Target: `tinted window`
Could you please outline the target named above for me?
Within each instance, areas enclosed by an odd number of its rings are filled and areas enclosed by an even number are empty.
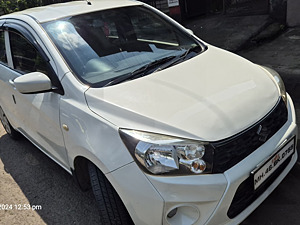
[[[171,27],[168,23],[164,21],[159,19],[157,15],[150,14],[146,14],[142,11],[138,11],[132,18],[132,24],[134,28],[134,30],[137,36],[137,39],[146,40],[151,41],[149,40],[154,40],[158,42],[168,43],[177,46],[183,43],[179,43],[179,42],[184,40],[178,40],[176,32],[173,27]]]
[[[37,72],[41,72],[45,74],[48,74],[47,67],[47,62],[43,59],[39,53],[30,42],[29,42],[21,35],[14,32],[10,32],[9,37],[10,35],[10,42],[11,46],[12,56],[14,67],[15,69],[20,71],[24,73]]]
[[[135,7],[126,7],[100,11],[92,13],[79,15],[45,23],[43,26],[73,71],[82,81],[95,86],[104,84],[120,76],[130,73],[147,64],[165,57],[182,55],[187,50],[200,44],[188,34],[187,34],[151,10],[140,5]]]
[[[0,31],[0,62],[5,63],[3,64],[7,64],[7,59],[5,47],[5,44],[4,31]]]

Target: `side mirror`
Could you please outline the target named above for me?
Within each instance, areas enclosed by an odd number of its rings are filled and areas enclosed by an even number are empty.
[[[52,85],[51,81],[48,76],[40,72],[33,72],[21,76],[14,79],[13,83],[15,87],[20,93],[25,94],[41,93],[46,92],[50,92],[52,89]]]

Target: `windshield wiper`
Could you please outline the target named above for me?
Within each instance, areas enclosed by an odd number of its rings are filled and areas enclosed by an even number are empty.
[[[143,66],[132,72],[116,78],[110,81],[102,87],[105,87],[117,84],[125,81],[131,79],[133,79],[144,76],[147,72],[151,71],[152,72],[156,72],[167,68],[177,63],[186,59],[188,55],[192,52],[194,52],[198,53],[198,49],[202,50],[203,49],[200,45],[196,45],[186,50],[182,55],[176,56],[170,56],[166,57],[150,62],[150,63]],[[154,70],[158,65],[163,65],[158,68]]]
[[[184,59],[192,52],[194,52],[199,53],[196,51],[200,48],[202,51],[202,47],[200,45],[196,45],[188,49],[187,50],[186,52],[182,54],[180,58],[183,59]]]
[[[150,63],[143,66],[132,72],[116,78],[110,81],[102,87],[105,87],[117,84],[130,79],[134,79],[135,78],[144,76],[146,73],[159,65],[166,64],[164,63],[168,62],[173,59],[177,57],[175,56],[169,56],[150,62]]]
[[[199,45],[195,45],[197,46],[194,46],[186,50],[183,54],[176,57],[175,58],[174,60],[170,61],[168,61],[170,62],[163,65],[154,71],[154,72],[162,70],[172,66],[182,61],[184,61],[191,52],[196,52],[196,54],[200,53],[201,51],[198,52],[198,49],[202,50],[203,48]]]

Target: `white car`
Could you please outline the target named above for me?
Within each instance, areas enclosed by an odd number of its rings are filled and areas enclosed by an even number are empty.
[[[297,138],[297,128],[293,103],[286,91],[279,75],[271,69],[254,64],[238,56],[205,43],[188,30],[157,10],[141,2],[126,0],[96,0],[92,1],[78,1],[36,8],[0,17],[0,93],[1,121],[7,133],[14,138],[22,134],[52,159],[73,175],[82,189],[86,190],[92,187],[99,206],[103,224],[184,224],[237,224],[244,220],[279,184],[291,169],[297,160],[296,142]]]

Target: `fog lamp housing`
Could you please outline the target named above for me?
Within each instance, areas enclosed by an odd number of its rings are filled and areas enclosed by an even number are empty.
[[[190,205],[179,205],[169,211],[166,216],[166,221],[167,219],[168,224],[173,225],[182,225],[184,220],[184,224],[195,224],[199,219],[201,215],[199,210],[196,206]]]

